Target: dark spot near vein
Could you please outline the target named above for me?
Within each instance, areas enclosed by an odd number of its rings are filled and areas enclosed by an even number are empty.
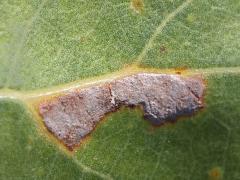
[[[92,132],[101,119],[105,117],[107,113],[117,111],[120,107],[125,106],[132,107],[141,106],[144,113],[144,117],[154,125],[161,125],[167,122],[174,122],[179,116],[190,115],[202,108],[203,104],[202,100],[204,88],[203,80],[199,78],[187,77],[182,77],[178,75],[170,75],[146,73],[139,73],[141,74],[132,75],[103,84],[90,87],[63,95],[54,100],[50,100],[40,104],[39,109],[40,114],[43,118],[47,129],[51,132],[70,149],[72,149],[77,145],[91,132]]]
[[[160,45],[159,51],[160,49],[160,53],[165,53],[167,50],[166,46],[162,45],[161,47]]]

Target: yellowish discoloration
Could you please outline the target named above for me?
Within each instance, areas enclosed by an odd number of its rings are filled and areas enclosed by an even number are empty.
[[[62,151],[67,154],[71,156],[73,155],[73,152],[69,151],[62,143],[52,136],[52,135],[47,129],[43,122],[41,117],[38,112],[38,105],[39,101],[33,101],[31,102],[26,102],[26,104],[28,108],[32,114],[33,118],[31,119],[34,119],[38,127],[37,131],[38,131],[39,134],[45,138],[51,143],[56,144],[60,149]]]
[[[183,74],[187,71],[187,67],[177,67],[179,68],[175,68],[175,73],[178,74]]]
[[[131,0],[130,8],[132,9],[137,13],[142,13],[144,8],[144,4],[143,0]]]
[[[223,173],[220,167],[216,167],[212,168],[209,172],[209,180],[221,180],[223,177]]]
[[[196,17],[194,14],[188,14],[188,16],[186,18],[187,22],[192,23],[195,21],[196,21],[197,18]]]

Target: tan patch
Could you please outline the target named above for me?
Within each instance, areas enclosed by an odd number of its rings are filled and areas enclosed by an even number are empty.
[[[131,0],[131,4],[130,7],[132,9],[137,13],[142,13],[144,8],[144,5],[143,0]]]
[[[181,74],[185,72],[186,70],[187,72],[187,67],[185,66],[181,67],[179,67],[175,68],[175,73],[177,74]]]

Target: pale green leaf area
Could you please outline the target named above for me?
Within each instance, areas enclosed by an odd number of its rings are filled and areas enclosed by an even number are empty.
[[[0,86],[17,89],[33,89],[60,84],[88,77],[107,73],[121,69],[125,65],[137,62],[145,66],[164,68],[175,67],[201,68],[210,67],[226,67],[239,65],[240,31],[239,32],[240,4],[238,0],[143,0],[144,5],[141,12],[137,12],[132,9],[129,0],[77,1],[56,0],[28,1],[7,0],[0,2]],[[184,4],[184,8],[177,9]]]
[[[82,144],[73,157],[68,157],[55,145],[49,145],[52,144],[37,132],[37,126],[28,111],[23,108],[21,104],[11,101],[0,101],[0,130],[1,134],[0,139],[0,152],[1,156],[0,173],[0,179],[163,179],[170,180],[189,179],[193,180],[198,179],[208,179],[210,171],[217,168],[220,178],[232,180],[239,179],[240,175],[240,127],[239,123],[240,101],[240,95],[238,92],[240,88],[240,77],[236,75],[221,75],[208,78],[208,89],[206,95],[206,106],[204,110],[193,117],[182,119],[174,124],[167,124],[157,128],[153,128],[147,121],[142,118],[142,113],[136,109],[124,109],[116,113],[109,116],[104,122],[100,124],[92,134],[89,140]]]
[[[0,180],[11,179],[80,179],[78,178],[86,179],[94,177],[94,175],[84,171],[78,167],[74,161],[61,152],[57,150],[58,149],[46,141],[47,140],[38,134],[36,122],[32,119],[32,115],[25,109],[23,104],[15,101],[9,100],[0,100],[0,135],[1,133],[0,140],[1,145],[0,148],[0,157],[1,161],[0,166]]]
[[[236,180],[240,178],[240,74],[238,69],[240,63],[240,0],[144,0],[140,2],[133,0],[141,8],[135,10],[129,0],[95,0],[90,1],[82,0],[77,1],[57,0],[1,0],[0,5],[0,179],[52,179],[62,180],[93,179],[129,179],[184,180]],[[142,67],[163,69],[168,68],[185,68],[194,69],[206,79],[205,108],[193,116],[181,118],[174,124],[166,124],[160,127],[154,127],[142,117],[142,112],[138,109],[124,108],[117,112],[108,115],[104,121],[98,125],[86,141],[77,148],[75,153],[70,155],[64,151],[62,145],[53,141],[46,135],[41,130],[34,114],[25,103],[25,97],[31,97],[29,90],[35,90],[35,95],[41,94],[43,87],[46,94],[51,91],[47,88],[53,86],[57,92],[57,87],[72,82],[87,78],[106,74],[120,70],[131,64],[137,64]],[[22,93],[11,91],[7,89],[14,89]]]

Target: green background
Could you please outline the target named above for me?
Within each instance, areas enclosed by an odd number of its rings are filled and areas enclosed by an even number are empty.
[[[22,101],[0,98],[0,179],[165,179],[169,180],[176,179],[227,179],[231,180],[240,179],[240,92],[240,73],[220,73],[214,74],[214,68],[220,67],[224,68],[239,67],[240,63],[240,20],[240,0],[193,0],[190,4],[167,23],[162,32],[158,33],[151,47],[139,63],[142,67],[167,68],[184,67],[196,69],[207,69],[213,74],[204,76],[207,81],[207,88],[205,98],[205,108],[193,117],[184,118],[173,124],[167,124],[158,128],[154,128],[142,118],[142,113],[137,109],[124,109],[108,116],[106,121],[98,126],[89,139],[81,146],[73,156],[69,156],[56,145],[38,132],[39,127],[30,111]],[[6,88],[23,91],[45,88],[116,71],[122,69],[125,65],[137,62],[139,56],[157,29],[167,17],[186,1],[180,0],[143,0],[144,8],[139,14],[130,7],[130,1],[116,0],[82,1],[54,0],[50,1],[14,0],[7,0],[0,2],[0,92]],[[211,177],[213,169],[217,170],[217,177]]]

